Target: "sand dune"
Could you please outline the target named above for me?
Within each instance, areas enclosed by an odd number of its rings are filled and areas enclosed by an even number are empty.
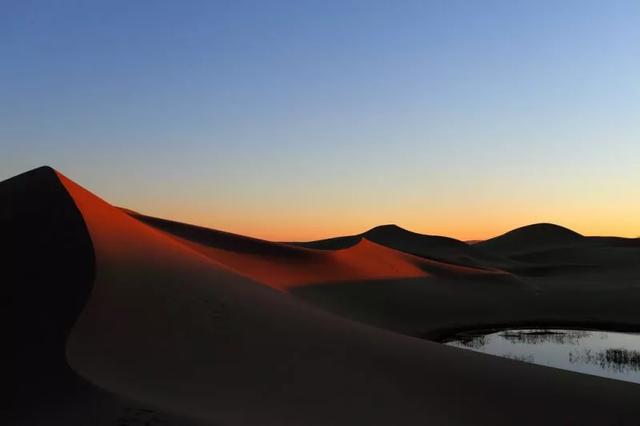
[[[512,254],[522,252],[566,246],[586,241],[583,236],[567,228],[553,224],[543,223],[539,223],[518,228],[497,237],[477,243],[475,246],[491,252],[502,254]]]
[[[229,233],[128,212],[131,216],[155,228],[166,232],[197,251],[228,266],[238,273],[282,290],[311,284],[381,279],[396,279],[420,277],[479,278],[487,277],[492,278],[507,276],[506,272],[450,264],[423,258],[389,248],[374,242],[364,236],[344,248],[331,251],[306,248],[287,244],[271,242]]]
[[[364,238],[390,248],[418,256],[464,266],[498,268],[514,263],[497,255],[480,250],[473,246],[458,240],[448,237],[420,234],[412,232],[395,225],[383,225],[371,229],[361,234],[316,241],[299,243],[290,243],[298,246],[328,250],[342,249],[352,245],[360,238]]]
[[[526,424],[634,424],[640,416],[640,386],[468,352],[406,335],[433,332],[463,325],[536,318],[587,322],[591,318],[640,326],[639,290],[628,287],[633,269],[608,288],[593,284],[589,293],[575,298],[570,284],[558,289],[555,275],[537,279],[516,276],[491,265],[479,267],[445,262],[466,253],[456,242],[418,238],[392,228],[374,229],[352,244],[331,251],[270,242],[148,217],[114,207],[50,168],[41,168],[1,183],[3,230],[19,230],[13,238],[22,272],[12,284],[24,294],[18,301],[16,324],[26,343],[19,345],[21,389],[16,424],[113,424],[134,405],[151,411],[167,424],[253,425]],[[425,255],[436,246],[457,247],[449,259]],[[32,376],[30,365],[40,374],[58,370],[63,377]],[[36,398],[44,386],[53,391]],[[37,366],[52,359],[50,368]],[[484,258],[473,250],[472,260]],[[66,404],[55,403],[52,394]]]

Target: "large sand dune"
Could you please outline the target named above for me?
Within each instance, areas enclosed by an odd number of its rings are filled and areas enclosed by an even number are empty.
[[[116,208],[50,168],[40,168],[1,183],[2,225],[17,256],[18,273],[9,283],[22,295],[15,302],[15,329],[21,338],[18,348],[18,405],[8,424],[135,424],[135,419],[159,420],[167,424],[256,425],[527,424],[636,424],[640,414],[640,386],[468,352],[414,337],[418,335],[434,336],[459,327],[538,320],[563,324],[603,323],[640,329],[637,244],[600,241],[598,248],[609,255],[587,254],[605,260],[590,268],[561,269],[586,263],[582,252],[555,257],[544,250],[565,249],[571,244],[540,243],[535,237],[530,250],[475,247],[441,237],[422,236],[392,227],[379,228],[324,249],[275,243],[150,217]],[[535,258],[512,258],[526,252]],[[526,266],[536,273],[518,274]]]
[[[151,217],[132,212],[127,213],[133,217],[155,228],[166,232],[195,250],[231,268],[240,274],[282,290],[313,284],[388,279],[396,279],[420,277],[427,279],[440,277],[503,280],[511,278],[510,274],[499,270],[460,266],[420,257],[392,249],[374,242],[365,235],[343,248],[331,251],[311,249],[289,244],[276,243]]]

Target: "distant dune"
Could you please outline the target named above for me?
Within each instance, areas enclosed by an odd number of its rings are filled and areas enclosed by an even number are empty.
[[[298,246],[328,250],[334,250],[349,247],[362,238],[372,241],[390,248],[423,257],[447,262],[460,265],[481,267],[503,265],[510,264],[507,260],[495,255],[481,251],[466,243],[452,238],[440,236],[418,234],[404,229],[396,225],[383,225],[371,229],[361,234],[356,235],[302,243],[289,243]]]
[[[640,386],[480,354],[445,346],[419,337],[439,337],[453,330],[501,324],[595,325],[640,330],[640,244],[634,239],[584,237],[566,228],[549,224],[530,225],[473,245],[450,238],[417,234],[392,225],[376,227],[361,234],[308,243],[277,243],[157,218],[113,206],[51,168],[42,167],[0,183],[1,224],[6,246],[18,256],[9,282],[16,296],[14,306],[18,387],[13,413],[2,424],[67,426],[141,424],[198,425],[387,425],[636,424],[640,414]]]
[[[477,247],[500,254],[511,254],[521,252],[559,247],[575,244],[584,240],[583,236],[567,228],[553,224],[543,223],[539,223],[515,229],[497,237],[477,243]]]

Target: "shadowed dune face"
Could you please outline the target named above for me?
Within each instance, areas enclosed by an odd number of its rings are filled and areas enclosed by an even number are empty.
[[[362,235],[353,235],[349,236],[338,237],[314,241],[302,242],[288,242],[287,244],[300,247],[304,247],[313,249],[326,250],[335,250],[344,249],[352,246],[358,243],[362,239]]]
[[[12,323],[17,329],[12,347],[15,352],[15,382],[9,382],[9,394],[16,396],[13,405],[17,419],[26,422],[35,417],[34,410],[55,412],[58,405],[63,403],[65,393],[72,393],[83,387],[83,381],[69,368],[65,359],[65,347],[67,336],[87,301],[93,285],[94,273],[94,255],[91,241],[80,212],[52,169],[42,167],[0,183],[0,231],[6,255],[13,259],[6,264],[9,269],[9,276],[4,278],[5,289],[13,296]]]
[[[260,256],[265,255],[273,258],[282,257],[290,259],[295,258],[300,258],[313,257],[313,252],[308,250],[304,250],[286,245],[230,233],[177,222],[143,215],[126,209],[120,209],[129,215],[152,227],[159,229],[187,241],[222,250],[243,254]]]

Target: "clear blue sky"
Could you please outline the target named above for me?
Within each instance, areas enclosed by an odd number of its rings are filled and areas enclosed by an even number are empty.
[[[447,234],[463,238],[483,238],[530,222],[554,221],[588,234],[640,235],[640,1],[624,1],[158,1],[3,1],[0,16],[0,180],[47,163],[111,202],[147,213],[267,238],[308,239],[359,231],[389,221],[420,232]]]

